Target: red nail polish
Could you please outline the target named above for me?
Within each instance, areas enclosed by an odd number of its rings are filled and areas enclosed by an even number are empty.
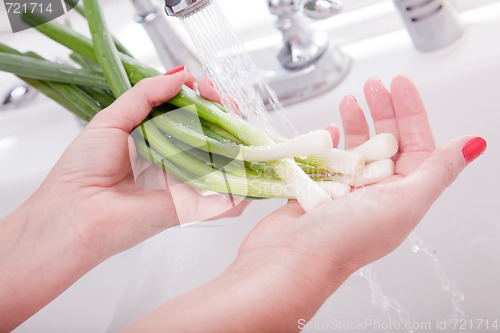
[[[170,70],[165,73],[165,75],[171,75],[182,71],[186,68],[185,67],[184,65],[177,67]]]
[[[483,154],[487,146],[486,142],[483,138],[479,137],[475,137],[467,142],[464,146],[462,150],[463,155],[466,162],[469,163],[473,161],[478,157]]]

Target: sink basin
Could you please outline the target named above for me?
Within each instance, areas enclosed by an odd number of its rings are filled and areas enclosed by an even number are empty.
[[[497,129],[500,119],[499,81],[500,73],[500,49],[495,31],[500,31],[500,3],[496,2],[467,12],[464,16],[467,23],[467,32],[458,42],[438,52],[425,54],[415,51],[405,31],[401,30],[343,45],[341,49],[353,59],[352,68],[346,79],[332,91],[308,101],[287,107],[286,112],[301,133],[323,127],[329,123],[340,123],[336,108],[344,94],[352,94],[362,102],[362,83],[373,74],[388,84],[393,76],[403,72],[410,76],[420,88],[438,144],[461,134],[474,134],[483,136],[489,144],[486,154],[471,165],[439,200],[416,229],[416,234],[426,242],[425,251],[417,249],[415,242],[407,241],[397,250],[373,265],[373,272],[377,275],[379,291],[374,293],[366,279],[356,273],[328,300],[313,319],[311,323],[385,322],[398,319],[395,302],[405,309],[410,323],[429,322],[433,325],[457,313],[457,306],[465,319],[496,319],[500,310],[500,292],[497,285],[500,268],[493,256],[500,252],[500,207],[494,191],[500,188],[500,133]],[[255,202],[241,217],[171,229],[134,248],[111,259],[96,268],[53,302],[18,328],[14,332],[101,332],[112,331],[161,303],[207,282],[219,274],[234,258],[239,245],[246,235],[259,220],[284,203],[281,199]],[[38,186],[62,152],[82,128],[74,117],[40,96],[35,104],[18,110],[0,113],[0,217],[13,210]],[[453,282],[448,285],[454,293],[443,289],[442,277]],[[423,252],[428,252],[439,260],[438,275],[433,260]],[[380,304],[392,299],[386,311]]]

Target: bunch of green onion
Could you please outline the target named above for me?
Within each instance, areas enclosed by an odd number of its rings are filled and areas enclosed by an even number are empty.
[[[310,210],[332,199],[348,194],[352,187],[374,183],[391,176],[395,170],[391,158],[398,150],[397,140],[390,134],[382,134],[349,151],[334,149],[330,135],[326,130],[313,131],[289,140],[272,137],[259,128],[250,124],[233,113],[226,112],[222,106],[204,99],[188,87],[183,86],[178,94],[165,104],[154,109],[146,120],[132,132],[139,155],[167,173],[196,188],[252,198],[296,198],[306,211]],[[83,120],[88,121],[122,94],[143,79],[161,74],[156,70],[138,61],[112,36],[107,27],[97,0],[83,0],[84,7],[76,5],[75,9],[87,19],[92,38],[87,38],[69,27],[52,21],[42,24],[36,15],[26,15],[23,19],[43,34],[71,50],[72,65],[51,62],[32,52],[22,53],[0,43],[0,70],[13,73],[44,94]]]

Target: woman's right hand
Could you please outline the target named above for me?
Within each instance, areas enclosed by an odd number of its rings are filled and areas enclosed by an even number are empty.
[[[292,256],[307,258],[305,262],[314,267],[314,261],[319,260],[319,266],[337,266],[350,273],[394,250],[418,223],[434,202],[468,164],[485,151],[486,143],[482,138],[467,136],[458,137],[436,149],[424,105],[415,86],[406,76],[400,75],[393,80],[390,93],[377,78],[366,82],[364,89],[376,133],[392,133],[399,141],[399,151],[395,158],[395,175],[380,183],[358,188],[345,197],[333,201],[320,207],[309,214],[305,214],[296,201],[292,201],[269,216],[254,229],[239,251],[242,256],[257,252],[277,250]],[[347,96],[341,101],[340,110],[345,136],[345,149],[353,148],[369,139],[369,126],[361,108],[353,96]]]

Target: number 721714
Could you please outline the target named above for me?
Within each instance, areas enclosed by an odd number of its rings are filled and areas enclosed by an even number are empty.
[[[51,3],[36,2],[24,3],[24,4],[9,2],[5,2],[5,6],[8,13],[18,14],[29,13],[37,13],[41,14],[48,13],[52,13],[52,8]]]

